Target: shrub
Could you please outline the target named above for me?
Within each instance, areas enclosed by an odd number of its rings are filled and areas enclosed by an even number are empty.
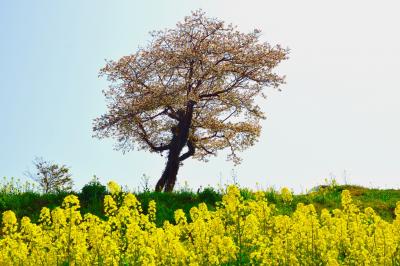
[[[80,194],[80,199],[82,203],[82,209],[86,212],[91,212],[99,215],[100,214],[102,213],[102,203],[107,192],[107,187],[102,184],[101,184],[99,180],[95,175],[92,180],[87,184],[83,186],[83,187]]]

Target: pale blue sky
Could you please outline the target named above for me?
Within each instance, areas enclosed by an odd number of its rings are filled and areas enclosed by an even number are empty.
[[[131,187],[136,187],[143,172],[152,177],[151,184],[155,183],[164,166],[163,158],[156,155],[137,151],[126,154],[113,150],[113,140],[98,140],[91,137],[92,120],[106,111],[104,98],[101,92],[107,85],[106,80],[98,78],[98,71],[104,64],[104,59],[115,59],[133,52],[149,40],[148,31],[171,27],[191,11],[200,8],[210,15],[238,25],[240,30],[247,31],[257,27],[263,31],[262,39],[273,44],[279,43],[291,49],[290,59],[281,65],[279,72],[288,76],[282,92],[267,91],[269,98],[260,104],[269,117],[263,123],[263,130],[259,143],[242,154],[244,163],[234,169],[241,185],[254,187],[257,182],[264,186],[288,186],[299,192],[321,183],[332,173],[343,183],[343,170],[347,172],[347,182],[376,187],[400,187],[400,101],[399,71],[400,67],[399,4],[395,1],[264,1],[49,1],[22,1],[2,0],[0,4],[0,176],[23,177],[23,172],[32,167],[31,161],[37,156],[70,166],[78,189],[96,174],[104,182],[111,179]],[[188,160],[179,172],[178,181],[187,180],[191,187],[209,184],[216,185],[222,176],[223,183],[230,174],[233,164],[225,161],[225,156],[222,152],[218,158],[212,158],[208,164]]]

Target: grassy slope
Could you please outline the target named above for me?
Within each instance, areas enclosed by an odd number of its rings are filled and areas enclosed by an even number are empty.
[[[362,211],[367,207],[372,207],[383,219],[390,221],[394,218],[394,210],[398,201],[400,201],[400,190],[388,189],[370,189],[359,186],[348,185],[338,186],[331,188],[323,188],[318,191],[303,195],[296,195],[291,205],[293,211],[298,202],[309,203],[313,203],[318,212],[325,208],[332,210],[336,208],[340,208],[341,198],[341,192],[346,189],[350,191],[354,202]],[[279,210],[279,203],[278,208]]]
[[[354,203],[358,205],[362,211],[365,207],[371,207],[383,218],[390,221],[394,218],[393,212],[397,201],[400,201],[400,190],[388,189],[390,190],[370,189],[356,186],[344,185],[346,186],[325,187],[321,187],[316,191],[302,195],[295,195],[291,204],[284,204],[279,194],[274,191],[268,191],[266,195],[269,202],[276,205],[278,213],[290,215],[295,209],[298,203],[314,204],[318,212],[324,208],[331,210],[336,208],[340,208],[340,197],[342,190],[346,189],[350,190]],[[164,220],[173,221],[173,214],[176,209],[183,209],[187,214],[190,208],[197,205],[201,202],[205,202],[211,209],[215,209],[216,203],[223,197],[212,189],[206,189],[199,193],[180,191],[172,193],[162,193],[150,192],[137,194],[145,212],[147,211],[148,202],[153,199],[157,202],[157,224],[161,226]],[[30,217],[33,221],[37,221],[41,208],[45,206],[51,208],[61,205],[63,199],[66,195],[65,193],[53,194],[46,194],[42,195],[37,193],[27,192],[19,194],[14,194],[0,193],[0,212],[10,209],[16,212],[18,217],[26,216]],[[102,214],[102,206],[101,197],[95,199],[88,199],[77,193],[81,200],[82,213],[90,212],[105,218]],[[243,189],[242,194],[245,198],[252,197],[248,190]]]

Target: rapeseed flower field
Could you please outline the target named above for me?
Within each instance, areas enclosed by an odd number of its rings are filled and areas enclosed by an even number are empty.
[[[400,201],[395,210],[396,218],[391,222],[383,220],[371,207],[361,210],[354,204],[348,190],[342,191],[341,208],[330,211],[323,209],[319,215],[313,205],[298,204],[295,212],[290,216],[278,214],[274,205],[268,202],[263,191],[253,192],[253,198],[243,199],[237,186],[229,186],[215,211],[210,211],[204,203],[192,208],[188,218],[182,210],[175,210],[175,224],[165,221],[162,227],[157,227],[155,222],[156,218],[157,206],[155,201],[150,201],[147,213],[143,213],[141,204],[133,194],[123,192],[118,184],[110,182],[108,187],[111,194],[104,198],[104,208],[107,219],[103,220],[92,214],[81,215],[79,199],[72,194],[65,198],[62,205],[52,210],[43,207],[38,223],[33,223],[25,216],[19,222],[12,211],[3,212],[0,239],[0,265],[400,265]],[[290,190],[283,188],[282,193],[285,202],[289,203],[293,199]]]

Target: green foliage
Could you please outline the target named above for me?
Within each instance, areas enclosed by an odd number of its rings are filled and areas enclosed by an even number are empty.
[[[201,191],[197,193],[197,198],[199,202],[203,202],[210,206],[211,206],[217,202],[221,201],[222,199],[222,195],[213,188],[211,187],[206,187]]]
[[[298,203],[313,204],[319,213],[324,208],[331,210],[340,207],[341,201],[341,193],[344,189],[349,190],[352,196],[353,200],[362,210],[367,207],[372,207],[380,216],[389,221],[394,218],[394,211],[397,201],[400,201],[400,190],[388,189],[390,190],[371,189],[355,186],[343,185],[345,186],[334,185],[336,186],[320,186],[305,194],[293,195],[293,200],[286,203],[282,197],[281,193],[271,188],[265,191],[266,200],[271,204],[275,204],[275,210],[278,214],[291,215],[296,208]],[[148,205],[151,200],[155,200],[157,205],[156,223],[159,227],[167,220],[174,223],[174,210],[181,209],[187,214],[192,207],[197,205],[202,202],[206,203],[209,209],[214,210],[218,204],[222,199],[221,191],[211,187],[207,187],[196,193],[185,187],[178,191],[170,193],[154,192],[147,190],[135,193],[140,202],[145,213],[147,213]],[[3,182],[0,186],[0,213],[9,210],[13,210],[19,218],[26,216],[30,217],[33,221],[37,221],[42,207],[48,207],[52,209],[57,206],[61,205],[62,201],[69,193],[65,192],[57,192],[44,194],[28,189],[18,181],[13,179],[14,183],[8,182]],[[80,193],[73,193],[78,196],[81,203],[81,212],[94,214],[104,218],[103,209],[103,202],[104,196],[108,193],[105,187],[95,176],[90,182],[83,187]],[[242,188],[240,193],[242,197],[246,199],[254,197],[250,189]]]
[[[279,198],[277,191],[276,192],[273,188],[269,188],[265,193],[266,195],[266,199],[267,199],[269,203],[275,204],[278,203],[278,196]]]
[[[189,210],[193,207],[198,205],[200,202],[196,194],[192,192],[184,191],[179,191],[177,192],[149,192],[139,193],[137,196],[139,200],[142,204],[144,212],[147,213],[148,205],[151,200],[155,200],[157,204],[156,223],[160,227],[164,221],[169,220],[172,224],[174,221],[174,211],[178,209],[182,209],[186,214],[189,214]],[[215,209],[215,202],[210,202],[207,204],[211,209]]]
[[[241,188],[240,191],[240,193],[244,200],[255,199],[254,195],[251,189],[245,188]]]
[[[48,207],[51,209],[61,205],[64,198],[71,193],[64,192],[41,194],[37,192],[23,192],[18,194],[14,193],[0,193],[0,213],[1,213],[7,210],[13,210],[16,214],[18,218],[25,216],[29,217],[33,221],[37,221],[39,217],[40,210],[44,207]]]
[[[103,203],[104,197],[107,192],[107,187],[100,183],[99,179],[95,175],[92,180],[88,184],[84,185],[79,196],[80,201],[83,212],[87,213],[91,213],[96,215],[102,217],[104,216],[103,211]]]

